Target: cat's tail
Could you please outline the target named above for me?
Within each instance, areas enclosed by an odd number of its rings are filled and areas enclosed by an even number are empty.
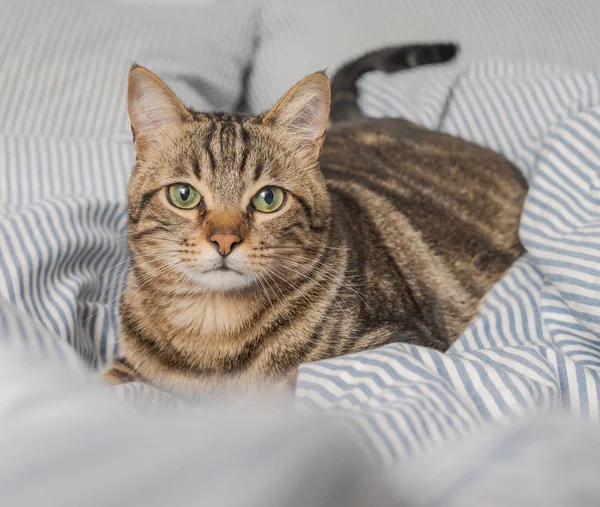
[[[395,72],[419,66],[446,62],[452,60],[458,52],[459,46],[453,43],[432,43],[428,44],[407,45],[377,49],[361,56],[343,65],[335,74],[331,80],[331,105],[330,122],[337,123],[358,120],[365,117],[357,105],[358,92],[356,82],[366,72],[377,70],[388,72]]]

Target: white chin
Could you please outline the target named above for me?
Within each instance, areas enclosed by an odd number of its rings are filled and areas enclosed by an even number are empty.
[[[209,291],[218,292],[222,292],[244,288],[250,285],[252,282],[251,278],[246,275],[235,271],[214,270],[204,273],[195,273],[192,275],[195,282],[199,284],[203,288]]]

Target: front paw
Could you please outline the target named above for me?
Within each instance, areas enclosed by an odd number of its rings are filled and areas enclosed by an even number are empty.
[[[113,386],[138,381],[140,380],[137,374],[131,365],[124,359],[116,358],[100,375],[99,381],[104,385]]]

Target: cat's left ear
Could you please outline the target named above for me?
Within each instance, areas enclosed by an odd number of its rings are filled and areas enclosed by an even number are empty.
[[[290,89],[264,117],[263,124],[273,126],[282,130],[297,147],[311,158],[317,159],[321,151],[325,137],[325,132],[329,117],[331,97],[329,78],[322,72],[318,72],[307,76]]]
[[[191,120],[192,116],[175,94],[160,78],[150,71],[140,66],[134,66],[129,73],[128,86],[128,110],[134,138],[135,149],[139,152],[156,141],[162,136],[171,136],[173,131],[179,124]]]

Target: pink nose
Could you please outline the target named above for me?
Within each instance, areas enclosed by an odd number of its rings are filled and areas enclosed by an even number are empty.
[[[234,247],[241,242],[241,238],[237,234],[223,233],[214,234],[208,238],[211,243],[214,244],[220,254],[224,257],[230,254]]]

